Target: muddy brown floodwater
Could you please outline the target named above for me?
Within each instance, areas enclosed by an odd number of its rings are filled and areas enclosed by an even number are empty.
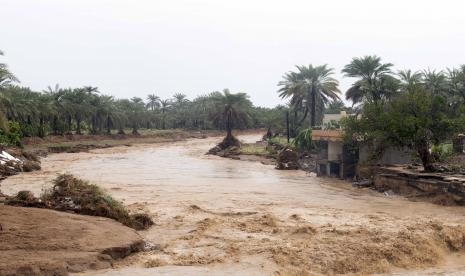
[[[411,202],[396,196],[387,197],[374,191],[352,188],[348,183],[334,179],[318,178],[301,171],[279,171],[270,166],[252,162],[231,160],[203,154],[220,139],[218,137],[174,143],[143,145],[96,150],[87,153],[55,154],[44,159],[42,171],[13,176],[2,182],[2,191],[10,194],[27,188],[37,194],[59,173],[68,172],[97,184],[135,210],[145,210],[151,213],[156,223],[151,229],[139,233],[156,246],[156,250],[136,254],[116,264],[112,270],[86,272],[91,275],[307,275],[350,273],[358,274],[433,275],[455,274],[460,276],[465,270],[465,209],[461,207],[442,207],[427,203]],[[249,141],[259,140],[259,135],[247,135],[240,138]]]

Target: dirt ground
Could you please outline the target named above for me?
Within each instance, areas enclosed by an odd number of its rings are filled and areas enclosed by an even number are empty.
[[[153,250],[135,254],[115,263],[113,269],[98,271],[87,271],[86,275],[310,275],[361,274],[432,275],[448,273],[460,273],[465,270],[465,213],[463,207],[445,207],[423,202],[412,202],[397,196],[385,196],[370,190],[352,188],[348,183],[334,179],[320,178],[302,171],[276,171],[273,166],[204,155],[220,138],[208,138],[172,143],[95,150],[85,153],[51,155],[42,161],[43,171],[14,176],[2,182],[2,190],[9,194],[26,188],[38,194],[57,173],[69,172],[102,186],[114,197],[123,201],[134,210],[144,210],[152,214],[156,225],[148,230],[138,232],[148,241],[157,245]],[[259,135],[246,135],[241,138],[253,143]]]
[[[134,251],[142,249],[145,243],[137,232],[114,221],[109,219],[98,217],[82,216],[42,209],[15,207],[0,205],[0,275],[65,275],[69,272],[78,272],[90,269],[102,269],[111,267],[114,260],[125,256]]]

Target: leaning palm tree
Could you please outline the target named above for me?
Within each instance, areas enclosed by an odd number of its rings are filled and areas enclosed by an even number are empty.
[[[14,74],[9,71],[7,64],[3,63],[0,63],[0,89],[2,89],[10,85],[11,84],[19,81]],[[0,56],[3,56],[4,54],[0,49]]]
[[[224,89],[222,93],[218,92],[211,94],[214,111],[210,114],[214,121],[218,122],[222,122],[227,132],[226,136],[222,143],[222,147],[226,148],[237,143],[237,140],[233,137],[232,132],[233,128],[247,125],[251,115],[249,114],[252,104],[246,93],[231,93],[228,89]]]
[[[327,65],[316,66],[311,65],[307,66],[297,66],[298,72],[290,72],[285,75],[284,80],[277,84],[283,87],[278,91],[282,98],[286,98],[291,97],[291,103],[296,106],[299,106],[303,103],[305,103],[305,108],[304,119],[307,113],[310,113],[310,127],[316,126],[317,110],[318,108],[321,112],[326,104],[339,99],[340,90],[338,88],[339,82],[332,77],[334,73],[332,68],[328,68]]]
[[[11,99],[4,93],[4,89],[5,89],[14,83],[19,81],[14,74],[9,71],[8,66],[4,63],[0,63],[0,129],[6,132],[9,132],[8,120],[6,114],[6,105],[11,105]],[[0,56],[5,55],[0,49]]]
[[[391,67],[394,65],[390,63],[381,63],[381,58],[376,56],[366,56],[359,58],[353,58],[351,62],[345,66],[342,71],[345,77],[359,78],[346,92],[346,99],[351,101],[355,104],[365,101],[370,101],[377,102],[382,99],[388,99],[393,97],[397,91],[397,80],[392,75]]]

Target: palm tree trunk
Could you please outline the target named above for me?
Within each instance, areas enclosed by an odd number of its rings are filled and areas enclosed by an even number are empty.
[[[71,115],[69,115],[67,116],[68,126],[68,134],[72,134],[72,119]]]
[[[118,134],[123,135],[125,134],[123,127],[124,126],[120,123],[119,125]]]
[[[111,119],[109,115],[107,117],[106,124],[107,130],[106,134],[109,135],[111,135]]]
[[[91,119],[91,134],[95,135],[97,133],[96,128],[96,117],[93,115]]]
[[[226,139],[228,140],[232,139],[232,125],[231,114],[229,111],[227,114],[226,126],[227,134]]]
[[[162,110],[162,129],[165,130],[165,112],[166,111]]]
[[[38,136],[42,138],[45,137],[44,121],[44,118],[41,116],[39,119],[39,125]]]
[[[133,123],[132,132],[133,135],[139,135],[137,122],[134,121]]]
[[[80,115],[76,117],[76,125],[77,123],[76,134],[78,135],[82,135],[81,130],[81,119]]]
[[[316,124],[316,99],[315,90],[313,86],[312,85],[311,94],[311,117],[310,128],[313,128]]]
[[[58,117],[55,115],[54,114],[52,126],[53,130],[53,134],[56,135],[58,135]]]
[[[427,143],[421,143],[423,144],[419,146],[417,150],[419,156],[422,161],[422,165],[423,165],[425,171],[430,172],[434,171],[434,167],[432,164],[432,159],[431,154],[427,145]]]

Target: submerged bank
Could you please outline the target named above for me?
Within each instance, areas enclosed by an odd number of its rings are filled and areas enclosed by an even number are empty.
[[[425,203],[411,202],[396,196],[386,197],[372,191],[356,189],[337,179],[316,178],[301,171],[280,171],[271,166],[253,162],[240,162],[215,156],[204,156],[205,152],[220,140],[220,137],[178,142],[92,150],[88,152],[51,155],[43,160],[43,171],[13,176],[3,183],[4,191],[10,193],[27,188],[37,193],[58,173],[69,172],[102,186],[115,198],[124,201],[133,210],[146,210],[153,214],[156,225],[140,234],[151,243],[159,245],[154,250],[136,254],[114,264],[114,269],[90,274],[124,275],[166,273],[173,275],[221,273],[268,274],[280,273],[286,275],[399,272],[430,267],[445,271],[465,268],[464,264],[450,261],[450,256],[464,252],[464,228],[465,215],[461,207],[443,207]],[[258,135],[242,136],[248,143],[260,139]]]

